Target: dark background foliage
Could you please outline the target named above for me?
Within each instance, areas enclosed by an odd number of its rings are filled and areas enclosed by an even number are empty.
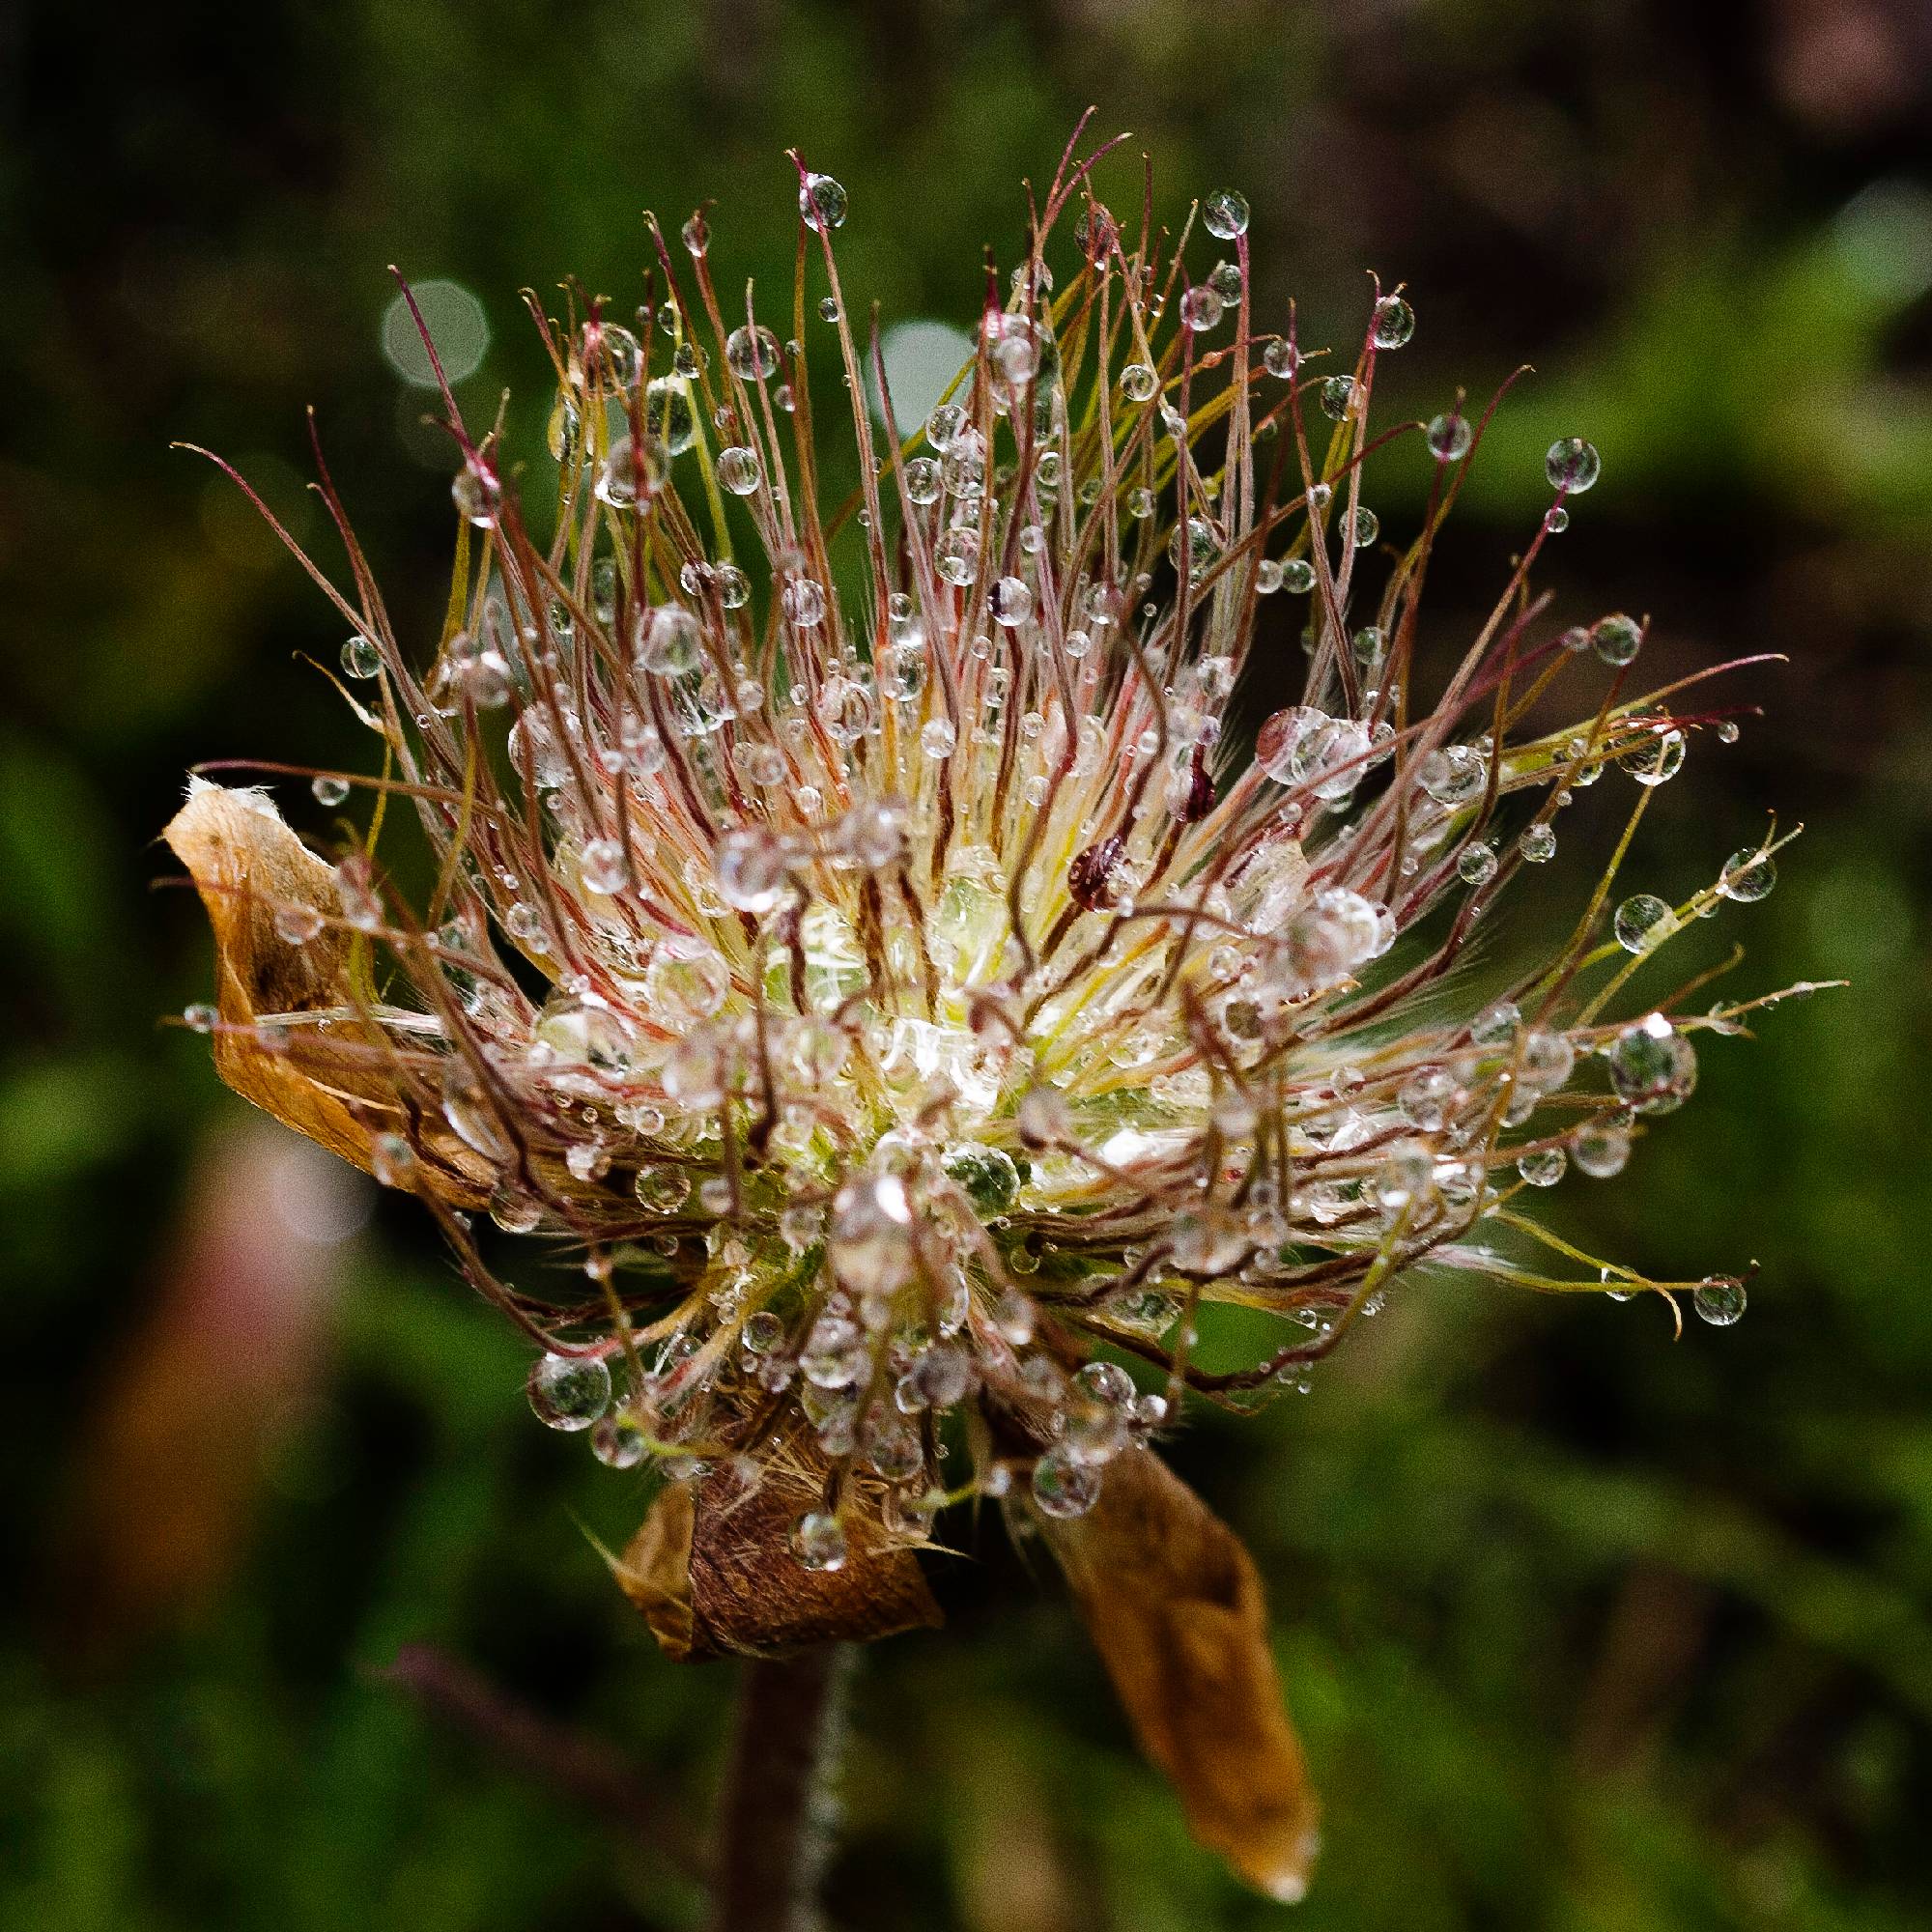
[[[1421,327],[1385,373],[1395,407],[1427,413],[1532,361],[1480,464],[1437,575],[1440,639],[1492,594],[1541,505],[1539,452],[1554,433],[1592,434],[1605,467],[1548,574],[1576,614],[1649,610],[1657,667],[1784,652],[1729,689],[1768,710],[1729,750],[1703,739],[1644,827],[1634,881],[1680,896],[1777,810],[1809,825],[1772,898],[1736,916],[1748,988],[1842,974],[1854,988],[1772,1011],[1757,1041],[1712,1044],[1700,1094],[1610,1185],[1566,1181],[1549,1211],[1577,1240],[1673,1276],[1763,1261],[1746,1321],[1673,1344],[1659,1308],[1418,1282],[1326,1374],[1257,1423],[1193,1427],[1173,1455],[1252,1541],[1271,1582],[1284,1669],[1329,1808],[1328,1851],[1301,1922],[1317,1928],[1908,1927],[1932,1914],[1923,1823],[1932,1807],[1932,1221],[1927,1205],[1928,614],[1932,608],[1932,19],[1915,0],[1775,0],[1690,8],[1626,0],[1355,0],[1321,8],[1150,0],[711,6],[355,0],[333,7],[12,10],[0,17],[0,900],[10,1025],[0,1059],[0,1541],[20,1570],[0,1609],[0,1928],[475,1928],[692,1925],[697,1897],[675,1859],[715,1776],[730,1674],[661,1662],[581,1533],[623,1537],[641,1498],[524,1410],[519,1347],[462,1293],[406,1204],[370,1202],[220,1092],[201,1042],[156,1023],[211,984],[205,926],[152,842],[198,757],[360,761],[357,732],[299,654],[332,659],[339,627],[229,489],[170,438],[219,447],[310,537],[304,405],[402,613],[434,612],[446,573],[448,463],[380,347],[389,260],[476,292],[495,337],[465,402],[486,415],[506,383],[526,448],[541,421],[542,368],[513,294],[564,276],[636,299],[647,204],[674,223],[714,195],[718,259],[781,286],[792,241],[789,143],[851,190],[844,274],[891,317],[971,315],[985,243],[1013,259],[1024,173],[1043,181],[1084,105],[1151,155],[1162,213],[1225,183],[1250,195],[1262,308],[1339,346],[1360,331],[1368,268],[1408,282]],[[832,1918],[841,1925],[1083,1932],[1274,1923],[1187,1843],[1166,1791],[1134,1756],[1056,1584],[964,1524],[947,1632],[883,1646],[859,1679]],[[403,1643],[430,1644],[600,1762],[586,1786],[545,1732],[534,1768],[383,1678]],[[1613,837],[1607,785],[1572,817],[1549,889],[1577,888]],[[1394,467],[1379,507],[1412,528],[1415,470]]]

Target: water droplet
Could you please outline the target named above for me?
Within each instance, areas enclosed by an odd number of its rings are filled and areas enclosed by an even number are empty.
[[[1694,1090],[1697,1070],[1694,1049],[1662,1014],[1655,1013],[1618,1033],[1605,1053],[1611,1083],[1619,1097],[1648,1115],[1673,1112]]]
[[[1655,895],[1637,893],[1617,906],[1613,922],[1614,935],[1619,945],[1634,954],[1642,954],[1654,950],[1678,929],[1678,921],[1670,904]]]
[[[589,1440],[592,1453],[600,1463],[609,1467],[625,1471],[639,1466],[649,1453],[649,1436],[635,1416],[621,1410],[603,1415],[592,1424]]]
[[[608,1408],[612,1389],[609,1366],[599,1357],[549,1353],[539,1357],[529,1371],[526,1386],[532,1410],[546,1426],[567,1433],[589,1429]]]
[[[1620,766],[1638,783],[1652,788],[1666,782],[1682,768],[1686,753],[1686,740],[1683,732],[1674,727],[1656,732],[1648,742],[1641,743],[1619,757]]]
[[[661,444],[671,457],[690,448],[696,440],[696,421],[687,382],[679,377],[668,376],[652,380],[646,387],[643,418],[648,440]]]
[[[970,585],[977,575],[980,554],[979,532],[969,527],[955,527],[948,530],[934,548],[934,565],[939,575],[949,582],[961,586]]]
[[[273,927],[277,937],[289,945],[305,945],[318,936],[326,923],[324,916],[314,905],[301,901],[281,901],[276,904],[272,918]]]
[[[495,1161],[508,1160],[513,1150],[497,1122],[496,1110],[477,1075],[461,1059],[452,1059],[444,1072],[442,1084],[442,1110],[451,1127],[468,1146]]]
[[[1614,613],[1602,619],[1590,630],[1589,639],[1598,656],[1605,663],[1620,668],[1633,662],[1639,652],[1643,639],[1643,628],[1624,613]]]
[[[1203,284],[1190,289],[1183,296],[1180,306],[1180,319],[1186,329],[1197,333],[1210,330],[1221,322],[1225,305],[1222,296],[1210,285]]]
[[[490,527],[496,520],[501,497],[501,485],[496,476],[479,458],[468,462],[452,480],[451,495],[459,513],[477,527]]]
[[[216,1009],[212,1005],[205,1003],[193,1003],[185,1008],[183,1013],[184,1024],[190,1030],[203,1035],[211,1034],[217,1025],[219,1016]]]
[[[417,1166],[416,1155],[409,1141],[399,1134],[386,1132],[376,1135],[371,1145],[371,1173],[382,1186],[401,1189],[410,1185]]]
[[[346,640],[339,655],[345,674],[359,680],[375,678],[382,667],[381,652],[376,642],[364,634],[355,633]]]
[[[825,616],[826,603],[824,590],[814,579],[801,575],[787,578],[781,592],[781,600],[785,615],[798,628],[808,628],[817,625]]]
[[[1412,338],[1416,319],[1411,305],[1401,297],[1391,295],[1378,300],[1374,311],[1373,337],[1377,347],[1383,350],[1393,350],[1405,345]]]
[[[1033,594],[1027,583],[1019,577],[1008,576],[1000,579],[993,587],[989,603],[994,621],[1007,628],[1015,628],[1027,621],[1033,611]]]
[[[1632,1150],[1629,1131],[1616,1122],[1593,1122],[1579,1129],[1571,1143],[1572,1156],[1578,1170],[1590,1178],[1606,1179],[1618,1175],[1627,1164]]]
[[[1764,898],[1775,886],[1776,875],[1776,861],[1761,848],[1742,848],[1726,860],[1720,873],[1717,891],[1724,897],[1742,903],[1750,903]]]
[[[1458,411],[1436,415],[1428,423],[1425,433],[1428,448],[1439,463],[1458,462],[1468,453],[1473,440],[1472,424]]]
[[[1473,745],[1459,744],[1442,747],[1424,757],[1417,768],[1417,783],[1435,801],[1454,808],[1481,795],[1488,782],[1488,763],[1482,752]]]
[[[669,474],[669,454],[660,440],[647,436],[640,444],[626,435],[611,445],[594,487],[600,499],[615,508],[630,508],[655,495]]]
[[[1570,496],[1580,495],[1593,487],[1601,474],[1601,458],[1595,446],[1584,439],[1572,437],[1558,440],[1550,445],[1546,458],[1546,472],[1550,485]]]
[[[647,1211],[658,1214],[671,1214],[684,1206],[690,1191],[687,1171],[671,1163],[650,1163],[639,1168],[635,1178],[634,1190],[637,1199]]]
[[[1693,1311],[1707,1323],[1717,1326],[1730,1326],[1741,1319],[1747,1308],[1747,1292],[1743,1283],[1732,1278],[1713,1276],[1699,1285],[1692,1296]]]
[[[790,856],[784,841],[762,827],[749,826],[730,829],[717,842],[712,870],[722,897],[734,908],[759,917],[776,907],[785,888]]]
[[[347,799],[351,786],[346,779],[328,775],[319,775],[311,781],[310,789],[317,802],[327,808],[332,808],[340,805]]]
[[[1234,240],[1247,231],[1250,215],[1249,204],[1244,196],[1233,189],[1220,189],[1208,195],[1203,205],[1203,221],[1209,234],[1221,240]]]
[[[639,666],[648,672],[667,678],[681,677],[699,668],[704,662],[703,632],[698,620],[692,612],[677,605],[664,605],[639,616],[635,654]]]
[[[821,232],[836,230],[843,224],[847,215],[847,197],[843,186],[828,174],[809,173],[801,186],[799,197],[799,211],[809,228]]]
[[[804,1568],[818,1572],[837,1572],[844,1566],[848,1552],[845,1533],[837,1517],[821,1510],[803,1515],[794,1526],[791,1542],[794,1554]]]
[[[726,360],[733,373],[747,383],[772,376],[780,367],[780,348],[774,332],[762,325],[751,324],[734,328],[726,338]]]
[[[909,460],[903,469],[907,497],[916,504],[924,505],[937,501],[943,491],[943,477],[940,463],[931,457],[920,457]]]
[[[1521,1025],[1521,1011],[1513,1002],[1502,1000],[1492,1003],[1478,1013],[1470,1023],[1470,1038],[1477,1046],[1495,1047],[1511,1045]]]
[[[1318,392],[1320,405],[1324,415],[1337,422],[1345,421],[1349,416],[1355,395],[1357,386],[1353,378],[1346,375],[1336,375],[1324,380]]]
[[[1554,857],[1558,844],[1553,827],[1543,821],[1526,827],[1520,839],[1519,846],[1523,861],[1532,864],[1546,864]]]
[[[1553,1186],[1562,1179],[1568,1164],[1568,1157],[1561,1148],[1530,1150],[1518,1158],[1518,1170],[1524,1181],[1539,1188]]]
[[[1457,871],[1463,881],[1473,886],[1485,884],[1494,876],[1498,868],[1499,860],[1495,848],[1484,841],[1473,841],[1463,848],[1457,858]]]
[[[630,872],[623,846],[617,839],[600,838],[587,841],[582,849],[580,867],[583,883],[590,892],[607,896],[621,893],[630,884]]]
[[[1075,1461],[1065,1444],[1056,1444],[1038,1459],[1033,1472],[1031,1487],[1035,1502],[1044,1515],[1058,1519],[1071,1519],[1088,1513],[1098,1499],[1102,1479],[1101,1468]]]
[[[761,465],[755,451],[747,446],[733,445],[721,451],[717,464],[717,472],[724,489],[736,496],[749,497],[756,492],[762,480]]]

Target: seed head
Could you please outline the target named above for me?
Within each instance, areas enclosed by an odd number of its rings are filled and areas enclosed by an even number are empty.
[[[1719,715],[1629,689],[1644,627],[1620,613],[1566,629],[1534,581],[1558,521],[1538,517],[1476,635],[1451,646],[1421,621],[1429,563],[1491,412],[1376,427],[1376,372],[1417,327],[1406,299],[1378,293],[1343,368],[1253,313],[1242,197],[1211,197],[1205,225],[1235,251],[1211,270],[1096,201],[1086,163],[1062,169],[1010,280],[990,278],[970,358],[923,424],[902,421],[876,334],[857,327],[837,270],[844,190],[802,170],[799,296],[786,318],[712,282],[722,238],[700,222],[683,264],[657,239],[659,281],[633,327],[596,300],[532,316],[556,372],[547,469],[520,479],[444,393],[457,468],[458,589],[439,639],[399,638],[325,478],[351,557],[349,687],[383,743],[384,778],[318,777],[319,799],[360,784],[377,809],[331,868],[311,858],[258,798],[203,787],[172,834],[225,931],[217,1049],[235,1084],[435,1208],[469,1276],[537,1343],[532,1406],[618,1468],[647,1458],[784,1496],[791,1562],[825,1577],[923,1543],[939,1505],[977,1491],[1070,1522],[1191,1395],[1242,1406],[1292,1387],[1428,1262],[1539,1289],[1683,1290],[1614,1267],[1577,1282],[1541,1267],[1522,1189],[1622,1169],[1634,1137],[1691,1092],[1699,1030],[1733,1031],[1741,1006],[1691,1015],[1686,994],[1628,1002],[1624,984],[1672,934],[1771,882],[1770,836],[1680,908],[1644,894],[1610,914],[1615,830],[1585,810],[1564,842],[1601,855],[1569,939],[1478,998],[1455,970],[1522,865],[1553,856],[1558,810],[1615,773],[1632,821]],[[1273,1315],[1279,1337],[1258,1360],[1208,1370],[1195,1359],[1220,1303]],[[378,832],[412,810],[437,863],[427,904],[392,889]],[[1401,534],[1363,500],[1378,472],[1406,462],[1430,478],[1425,515]],[[469,1210],[571,1265],[501,1279]],[[1548,456],[1557,507],[1597,481],[1597,451],[1572,437]],[[813,365],[832,364],[849,391],[839,427],[815,425]],[[818,464],[836,440],[858,487],[835,505]],[[1744,1292],[1730,1281],[1696,1303],[1733,1321]],[[1540,725],[1570,688],[1574,724]]]

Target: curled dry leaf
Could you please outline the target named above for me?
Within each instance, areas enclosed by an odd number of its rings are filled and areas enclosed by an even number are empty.
[[[825,1475],[790,1461],[766,1468],[748,1489],[731,1462],[720,1462],[698,1484],[668,1484],[611,1572],[668,1655],[679,1661],[703,1661],[725,1655],[772,1657],[833,1641],[868,1641],[943,1621],[913,1548],[890,1535],[872,1499],[862,1491],[849,1494],[840,1518],[848,1545],[845,1562],[837,1570],[810,1570],[800,1565],[789,1541],[801,1511],[817,1506]]]
[[[286,1124],[368,1173],[377,1135],[407,1130],[419,1152],[427,1151],[401,1184],[461,1206],[481,1207],[489,1201],[488,1164],[412,1100],[365,989],[355,982],[353,930],[346,925],[335,870],[300,842],[265,792],[229,788],[195,780],[186,802],[162,835],[194,881],[214,932],[220,1023],[213,1040],[216,1071],[233,1090]],[[293,945],[276,931],[277,913],[287,906],[310,908],[325,922],[311,939]],[[328,1025],[283,1024],[266,1039],[259,1022],[327,1012]]]
[[[1239,1876],[1278,1900],[1301,1898],[1319,1844],[1319,1807],[1285,1705],[1269,1645],[1263,1591],[1253,1560],[1233,1532],[1151,1452],[1133,1449],[1110,1463],[1098,1502],[1085,1517],[1042,1522],[1045,1533],[1067,1577],[1079,1608],[1145,1751],[1175,1784],[1197,1840],[1223,1856]]]

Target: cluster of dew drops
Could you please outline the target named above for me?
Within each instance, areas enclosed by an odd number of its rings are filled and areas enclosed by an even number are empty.
[[[1094,1506],[1107,1461],[1165,1424],[1169,1406],[1110,1360],[1094,1359],[1063,1382],[1055,1371],[1041,1378],[1040,1393],[1055,1398],[1056,1437],[1027,1471],[1033,1502],[1047,1516],[1075,1517]],[[607,1355],[545,1352],[528,1371],[527,1397],[538,1419],[557,1431],[585,1433],[596,1459],[616,1470],[656,1463],[680,1481],[702,1475],[703,1460],[654,1441],[640,1409],[616,1394]],[[780,1363],[786,1326],[771,1309],[747,1316],[738,1337],[738,1365],[749,1373],[799,1375],[828,1452],[852,1453],[854,1420],[838,1396],[851,1385],[862,1338],[842,1293],[826,1301],[791,1363]],[[1695,1084],[1693,1049],[1669,1022],[1655,1014],[1620,1031],[1605,1049],[1612,1086],[1632,1114],[1669,1111]],[[651,383],[645,405],[648,449],[614,444],[596,488],[607,503],[629,504],[656,484],[639,467],[664,463],[695,440],[686,385],[674,376]],[[1324,763],[1359,763],[1361,749],[1335,736],[1363,728],[1293,706],[1264,725],[1255,755],[1268,777],[1300,783]],[[937,1416],[967,1399],[975,1371],[953,1324],[904,1360],[890,1400],[900,1417]],[[1568,1147],[1540,1147],[1520,1156],[1520,1179],[1536,1188],[1556,1184],[1570,1164],[1598,1179],[1618,1174],[1631,1153],[1630,1126],[1609,1115],[1576,1132]],[[1489,778],[1482,750],[1458,743],[1431,753],[1417,772],[1418,786],[1444,808],[1467,803]],[[1543,520],[1550,534],[1568,526],[1567,500],[1589,492],[1601,475],[1598,450],[1581,437],[1552,443],[1545,467],[1557,498]],[[1635,893],[1614,908],[1614,942],[1632,955],[1646,955],[1679,928],[1680,913],[1656,894]],[[1561,644],[1621,670],[1638,656],[1644,627],[1618,612],[1562,634]],[[937,410],[927,437],[940,455],[908,459],[904,483],[914,503],[933,502],[945,492],[945,452],[966,418],[956,404]],[[911,1427],[883,1427],[861,1442],[873,1472],[892,1484],[924,1473],[924,1449]],[[1228,263],[1181,298],[1180,325],[1198,334],[1213,329],[1240,295],[1239,272]],[[845,1533],[838,1515],[816,1508],[797,1521],[792,1548],[806,1567],[834,1571],[847,1559]],[[1761,899],[1775,884],[1776,863],[1762,846],[1732,855],[1710,901]],[[1550,1091],[1568,1078],[1572,1049],[1562,1035],[1531,1034],[1521,1059],[1525,1092]],[[1666,782],[1684,763],[1684,734],[1674,729],[1618,762],[1647,787]],[[843,224],[846,194],[829,175],[808,174],[800,190],[800,214],[816,231]],[[1426,1068],[1404,1088],[1399,1106],[1416,1127],[1439,1121],[1451,1083],[1441,1068]],[[1427,422],[1423,439],[1438,464],[1457,464],[1471,451],[1474,428],[1459,407]],[[1694,1312],[1715,1326],[1735,1323],[1746,1308],[1743,1283],[1716,1276],[1693,1291]],[[733,332],[726,351],[745,378],[771,376],[779,360],[771,331],[749,326]],[[1378,351],[1400,350],[1416,328],[1412,306],[1399,294],[1378,298],[1370,329]],[[1256,590],[1307,595],[1318,576],[1304,557],[1261,560]],[[756,452],[734,444],[720,451],[715,472],[726,492],[749,497],[763,480]],[[1204,226],[1219,240],[1234,240],[1248,227],[1246,200],[1225,189],[1203,202]],[[673,669],[691,662],[696,641],[673,631],[683,613],[665,606],[646,643]],[[1474,1047],[1505,1045],[1520,1034],[1522,1014],[1499,1001],[1470,1025]],[[1455,871],[1468,887],[1486,886],[1501,864],[1495,843],[1472,839],[1460,854]],[[1334,374],[1316,386],[1317,403],[1330,421],[1346,423],[1357,402],[1353,377]],[[1032,1304],[1009,1291],[995,1313],[996,1325],[1017,1350],[1032,1339]],[[826,593],[808,578],[788,579],[786,615],[802,626],[819,621]],[[344,673],[360,681],[378,676],[382,659],[370,639],[352,636],[342,650]],[[1161,384],[1151,364],[1128,362],[1117,380],[1128,402],[1150,402]],[[1431,1180],[1405,1171],[1399,1149],[1375,1192],[1391,1205]],[[1519,838],[1523,861],[1544,864],[1555,854],[1555,831],[1541,817]],[[452,487],[459,509],[478,523],[489,521],[476,471],[466,467]],[[315,937],[321,916],[292,906],[277,913],[277,932],[293,945]],[[1272,377],[1293,382],[1301,366],[1293,341],[1269,339],[1263,363]],[[978,553],[950,555],[943,541],[934,557],[941,575],[958,584],[974,581]],[[1009,578],[994,589],[996,614],[1021,622],[1027,584]],[[1358,503],[1344,540],[1365,549],[1380,535],[1375,512]],[[952,726],[937,718],[922,733],[925,755],[942,760],[954,751]],[[941,1498],[931,1494],[904,1504],[899,1528],[921,1534]],[[1372,625],[1351,640],[1364,670],[1374,669],[1387,642]],[[348,798],[349,781],[327,774],[311,781],[316,801],[332,810]],[[980,1492],[1007,1494],[1015,1471],[998,1463],[980,1476]],[[719,564],[727,609],[750,596],[741,572]],[[219,1023],[213,1008],[195,1005],[184,1014],[190,1028],[209,1033]],[[1212,543],[1212,526],[1189,525],[1174,544]],[[663,1350],[648,1380],[676,1368],[676,1343]],[[585,879],[598,891],[599,853],[584,849]],[[1604,1270],[1605,1285],[1616,1300],[1636,1293]],[[1571,782],[1593,783],[1602,767],[1583,765]],[[1132,515],[1151,513],[1130,497]]]

